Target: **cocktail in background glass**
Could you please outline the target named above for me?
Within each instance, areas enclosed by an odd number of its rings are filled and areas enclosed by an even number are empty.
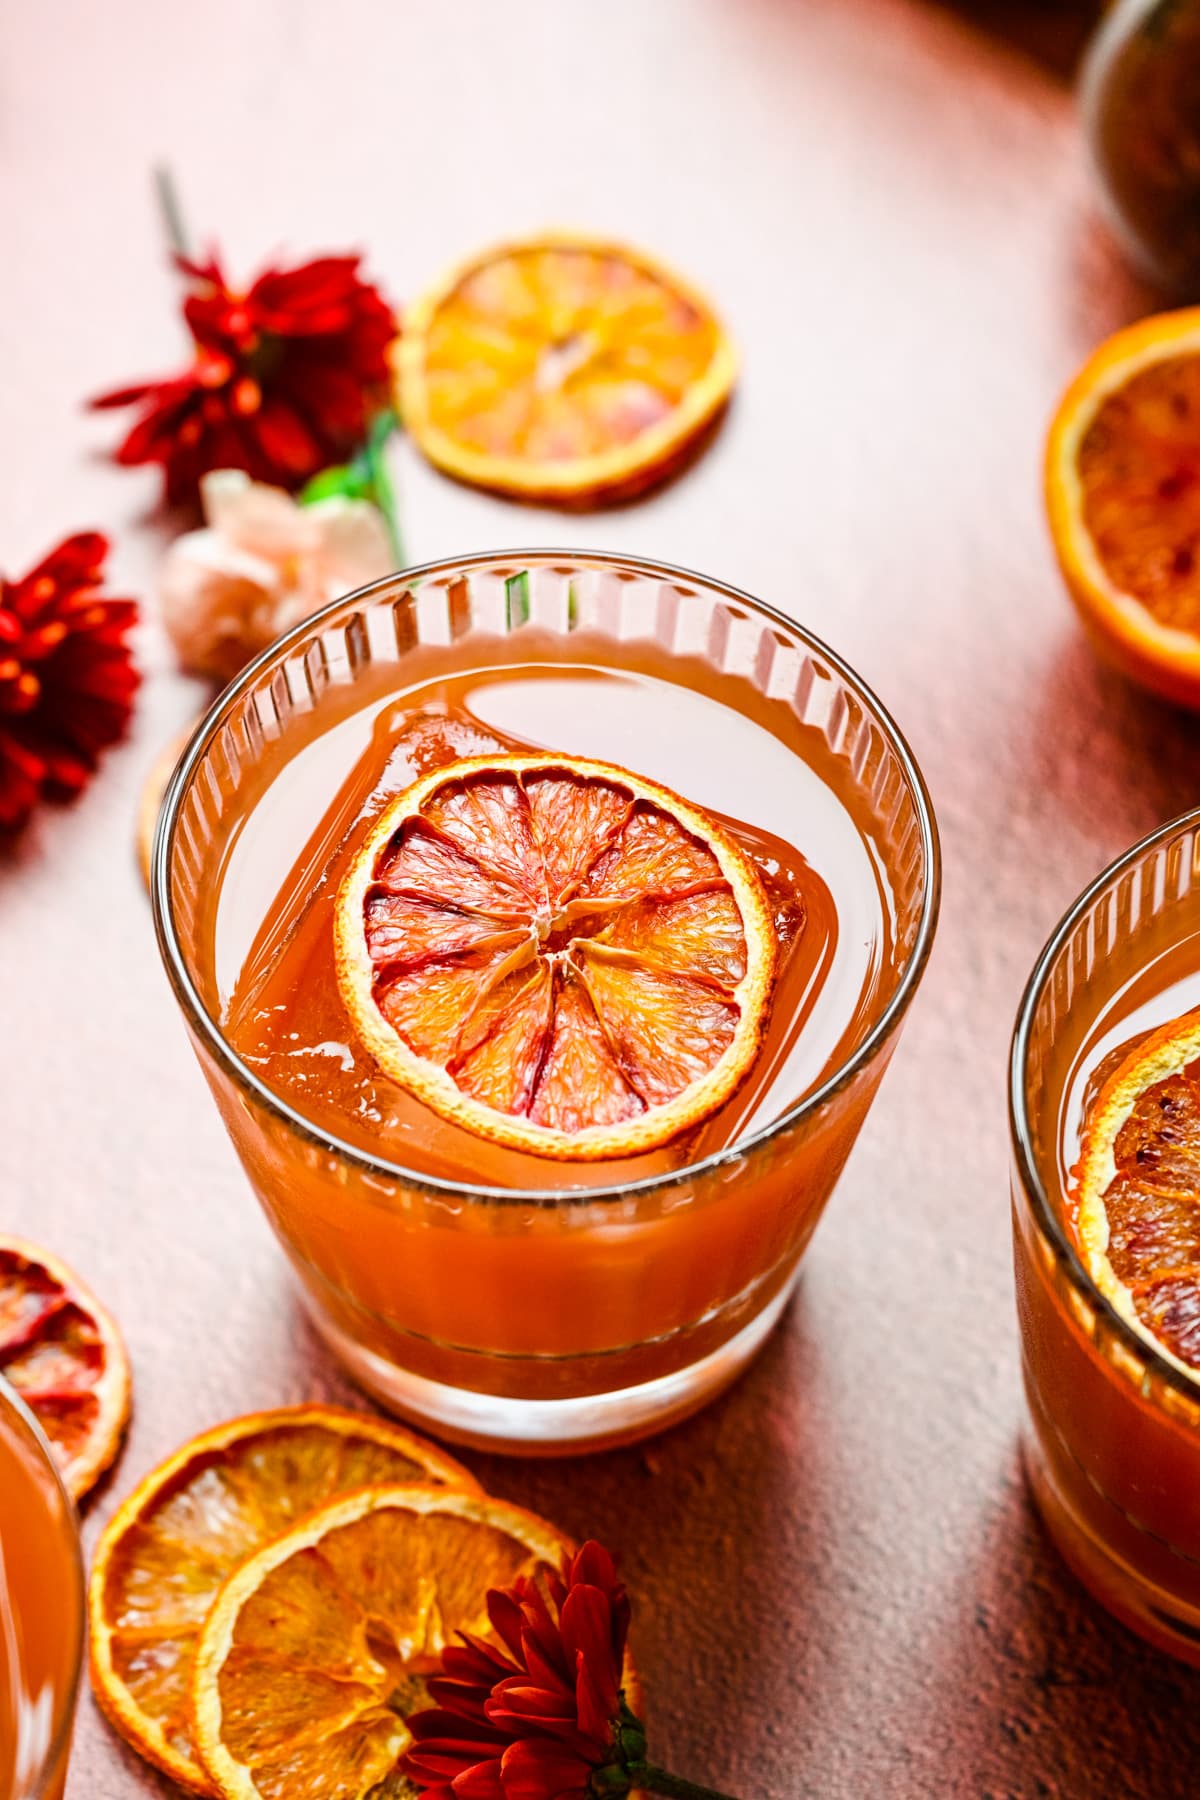
[[[64,1782],[84,1644],[83,1566],[75,1513],[42,1432],[12,1388],[0,1376],[0,1800],[59,1800]]]
[[[1069,1212],[1083,1122],[1102,1084],[1147,1035],[1200,1005],[1200,813],[1192,813],[1152,834],[1106,870],[1070,909],[1041,955],[1022,1000],[1013,1041],[1010,1086],[1016,1281],[1028,1416],[1023,1445],[1030,1484],[1050,1531],[1068,1563],[1107,1607],[1151,1642],[1200,1665],[1200,1385],[1109,1303],[1081,1258]]]
[[[154,901],[163,955],[218,1105],[319,1329],[352,1373],[387,1405],[462,1439],[550,1451],[623,1440],[689,1412],[744,1367],[784,1308],[800,1258],[861,1125],[930,950],[939,893],[936,836],[925,788],[903,740],[864,684],[831,653],[781,614],[732,589],[663,565],[601,555],[543,552],[466,558],[409,572],[339,602],[279,642],[218,700],[181,763],[164,806],[154,864]],[[332,908],[364,824],[415,777],[460,757],[547,750],[618,765],[686,797],[737,839],[771,892],[781,949],[769,1025],[753,1069],[724,1106],[679,1139],[636,1156],[582,1165],[482,1141],[398,1089],[364,1055],[337,994]]]

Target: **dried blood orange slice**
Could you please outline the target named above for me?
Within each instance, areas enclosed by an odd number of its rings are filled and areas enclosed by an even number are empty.
[[[196,1652],[193,1699],[198,1745],[218,1791],[231,1800],[272,1800],[285,1795],[381,1800],[415,1791],[394,1769],[411,1740],[404,1719],[431,1703],[424,1681],[457,1631],[495,1641],[486,1610],[486,1592],[547,1565],[557,1568],[571,1547],[557,1529],[526,1511],[487,1497],[412,1487],[380,1487],[348,1496],[314,1516],[243,1564],[225,1583],[205,1624]],[[632,1705],[640,1702],[636,1673],[627,1658],[625,1686]]]
[[[1078,1240],[1092,1276],[1124,1317],[1182,1370],[1200,1377],[1200,1013],[1192,1013],[1151,1034],[1122,1062],[1098,1092],[1085,1124],[1073,1206]]]
[[[1115,334],[1096,351],[1063,396],[1048,439],[1045,476],[1048,513],[1059,563],[1086,626],[1101,649],[1127,673],[1163,696],[1200,707],[1200,307],[1154,316]]]
[[[482,1137],[549,1157],[589,1159],[629,1155],[667,1142],[720,1107],[750,1070],[765,1026],[775,962],[774,923],[757,874],[743,851],[710,817],[669,791],[609,764],[547,755],[470,758],[428,773],[393,800],[376,822],[343,881],[336,909],[338,984],[360,1035],[383,1071],[439,1113]]]
[[[351,1490],[383,1482],[441,1483],[472,1492],[477,1484],[463,1468],[433,1445],[389,1422],[333,1407],[314,1404],[262,1412],[228,1422],[193,1439],[143,1480],[108,1524],[97,1547],[89,1587],[90,1657],[93,1688],[104,1712],[142,1755],[188,1788],[214,1791],[195,1754],[189,1692],[196,1639],[218,1589],[234,1568],[306,1515]]]
[[[429,459],[458,478],[530,499],[572,501],[633,491],[667,472],[727,402],[736,376],[736,353],[711,308],[696,290],[653,258],[622,245],[562,232],[486,250],[458,268],[408,310],[396,352],[400,406],[408,432]]]
[[[128,1358],[115,1322],[89,1289],[57,1258],[24,1240],[0,1235],[0,1372],[33,1411],[51,1445],[69,1491],[78,1501],[94,1484],[115,1458],[129,1413],[131,1386]]]

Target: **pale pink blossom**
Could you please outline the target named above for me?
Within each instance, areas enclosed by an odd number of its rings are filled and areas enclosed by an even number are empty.
[[[204,476],[200,485],[206,527],[180,535],[166,555],[160,585],[164,622],[185,669],[226,681],[273,639],[333,599],[391,571],[395,560],[381,511],[365,500],[333,497],[302,506],[281,489],[258,483],[241,471],[219,470]]]

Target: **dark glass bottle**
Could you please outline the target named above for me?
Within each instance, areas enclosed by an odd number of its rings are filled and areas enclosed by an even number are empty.
[[[1082,84],[1084,120],[1094,159],[1116,229],[1140,272],[1176,297],[1200,298],[1200,0],[1120,0],[1097,32],[1085,63]]]

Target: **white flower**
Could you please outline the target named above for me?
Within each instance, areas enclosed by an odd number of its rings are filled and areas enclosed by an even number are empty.
[[[166,628],[186,669],[226,681],[276,637],[332,599],[392,571],[394,559],[383,515],[365,500],[331,497],[302,507],[283,490],[255,482],[241,471],[219,470],[201,479],[201,498],[207,527],[181,535],[169,549],[162,569],[160,589]]]

